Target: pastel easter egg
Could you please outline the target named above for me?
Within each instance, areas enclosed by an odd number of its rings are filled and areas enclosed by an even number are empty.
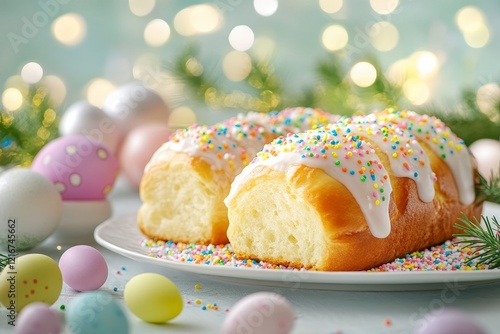
[[[290,333],[294,325],[295,317],[293,310],[288,300],[279,294],[268,292],[259,292],[247,296],[237,302],[230,311],[223,324],[222,334],[252,333],[259,334],[286,334]]]
[[[176,285],[169,279],[162,275],[154,273],[145,273],[136,276],[129,280],[124,289],[124,299],[127,306],[131,312],[144,321],[152,323],[164,323],[178,316],[181,312],[183,308],[183,300],[180,292]]]
[[[154,91],[137,82],[133,82],[122,86],[111,93],[104,102],[103,111],[112,118],[121,129],[124,136],[135,127],[148,123],[155,123],[168,124],[170,111],[161,96]]]
[[[16,168],[3,172],[0,176],[0,246],[10,253],[30,249],[41,243],[54,232],[60,223],[62,215],[62,200],[60,195],[49,179],[35,171],[25,168]]]
[[[167,125],[159,124],[146,124],[133,129],[130,132],[125,139],[121,149],[119,157],[120,161],[120,165],[125,175],[132,185],[138,188],[144,172],[145,167],[155,152],[161,145],[167,141],[172,131]]]
[[[112,152],[116,154],[121,140],[121,134],[119,129],[112,118],[110,117],[99,108],[85,101],[79,101],[69,106],[69,107],[63,114],[59,126],[59,132],[64,136],[80,134],[85,136],[91,139],[105,144]]]
[[[61,321],[58,315],[48,304],[40,302],[35,302],[26,306],[18,316],[15,323],[15,334],[59,334],[61,331]]]
[[[82,292],[74,297],[66,309],[66,319],[68,327],[72,333],[87,334],[103,334],[116,333],[125,334],[129,333],[129,325],[126,315],[116,299],[109,294],[101,291],[91,291],[89,292]]]
[[[486,334],[486,331],[474,320],[465,312],[457,309],[441,309],[427,315],[427,316],[420,320],[414,333],[417,334]]]
[[[78,291],[86,291],[97,290],[105,283],[108,276],[108,266],[102,254],[96,249],[87,245],[77,245],[65,251],[60,258],[59,263],[59,267],[63,277],[63,281],[72,288]]]
[[[82,135],[73,135],[59,138],[50,142],[38,153],[33,162],[32,169],[37,171],[46,176],[53,182],[64,200],[102,200],[111,190],[115,182],[119,169],[117,160],[112,152],[103,144],[88,138]]]
[[[63,282],[61,272],[56,262],[51,258],[42,254],[28,254],[16,258],[14,263],[6,266],[0,275],[0,302],[9,309],[13,309],[18,313],[27,305],[34,302],[42,302],[51,305],[56,302],[61,292]]]

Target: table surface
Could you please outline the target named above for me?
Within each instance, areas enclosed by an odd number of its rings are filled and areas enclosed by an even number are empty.
[[[123,290],[128,280],[138,274],[148,272],[159,273],[169,278],[179,287],[184,299],[184,309],[178,317],[163,325],[154,325],[143,322],[128,311],[124,304],[132,333],[220,333],[223,322],[231,308],[237,301],[249,294],[260,291],[270,291],[280,293],[290,301],[296,315],[296,321],[292,333],[324,334],[341,333],[412,333],[415,325],[431,311],[438,311],[444,308],[453,308],[465,311],[482,325],[488,333],[497,333],[500,326],[498,311],[500,307],[500,281],[485,285],[456,288],[448,285],[434,290],[387,292],[345,291],[328,291],[297,288],[263,286],[255,284],[249,285],[234,281],[218,282],[215,277],[192,274],[150,264],[135,261],[114,253],[98,245],[91,239],[69,244],[56,240],[50,239],[29,252],[46,254],[57,260],[64,251],[75,244],[83,243],[92,245],[101,251],[108,263],[109,275],[105,285],[99,289],[110,293],[123,303]],[[141,204],[138,194],[120,177],[116,186],[109,198],[113,207],[113,216],[129,215],[135,213]],[[72,298],[78,293],[64,284],[60,299],[52,306],[64,320],[64,312],[60,309],[62,305],[70,307]],[[14,328],[7,324],[8,319],[6,309],[2,308],[0,314],[0,333],[14,333]],[[218,310],[202,308],[208,304],[217,304]],[[196,289],[195,285],[200,285],[202,289]],[[200,300],[201,304],[196,304],[195,300]]]

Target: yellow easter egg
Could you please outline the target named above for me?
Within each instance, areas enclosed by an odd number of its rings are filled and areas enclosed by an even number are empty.
[[[42,302],[51,305],[57,301],[61,292],[63,282],[61,272],[56,262],[51,258],[42,254],[28,254],[16,258],[15,262],[7,265],[0,275],[0,302],[11,312],[19,312],[27,305],[33,302]]]
[[[178,316],[181,312],[183,308],[183,300],[180,292],[176,285],[169,279],[162,275],[154,273],[145,273],[133,277],[126,285],[124,291],[124,300],[131,312],[144,321],[152,323],[164,323]]]

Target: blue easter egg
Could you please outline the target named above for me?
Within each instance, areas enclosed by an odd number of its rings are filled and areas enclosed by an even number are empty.
[[[116,299],[114,299],[111,295],[101,291],[91,291],[89,292],[83,292],[77,295],[72,301],[67,308],[66,314],[66,318],[69,329],[74,333],[85,334],[107,334],[112,333],[129,334],[129,327],[126,315]]]

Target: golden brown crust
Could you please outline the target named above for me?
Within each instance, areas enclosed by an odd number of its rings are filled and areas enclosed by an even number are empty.
[[[385,238],[373,237],[357,202],[343,184],[327,175],[323,170],[304,166],[293,166],[285,173],[263,166],[256,167],[244,183],[239,194],[228,203],[230,222],[228,236],[238,257],[243,258],[255,258],[272,263],[330,271],[349,271],[369,269],[388,262],[412,252],[441,243],[451,238],[453,234],[458,232],[453,226],[462,214],[479,217],[482,210],[481,206],[461,204],[458,197],[458,190],[448,166],[430,150],[427,150],[432,167],[439,180],[435,184],[436,196],[432,202],[426,203],[420,200],[415,182],[411,179],[391,176],[393,191],[390,201],[389,210],[391,222],[391,234]],[[267,206],[271,201],[279,202],[280,200],[267,195],[262,190],[264,184],[273,184],[273,188],[286,192],[285,198],[300,197],[301,201],[308,202],[304,207],[310,206],[315,213],[310,220],[302,221],[316,236],[321,233],[321,237],[315,239],[315,247],[322,251],[321,260],[311,261],[311,254],[305,254],[294,261],[292,253],[299,250],[294,250],[293,245],[284,240],[281,245],[287,251],[274,252],[268,248],[276,246],[261,247],[255,243],[249,248],[245,243],[250,242],[240,236],[241,229],[248,228],[250,222],[245,217],[258,210],[268,210]],[[250,219],[257,222],[261,219],[273,220],[264,214],[258,214]],[[279,229],[278,237],[288,234],[285,222]],[[266,239],[265,235],[258,230],[248,232],[258,234],[255,239]],[[294,217],[290,215],[283,219],[290,221]],[[297,203],[297,211],[304,210]],[[280,224],[276,220],[266,224]]]

